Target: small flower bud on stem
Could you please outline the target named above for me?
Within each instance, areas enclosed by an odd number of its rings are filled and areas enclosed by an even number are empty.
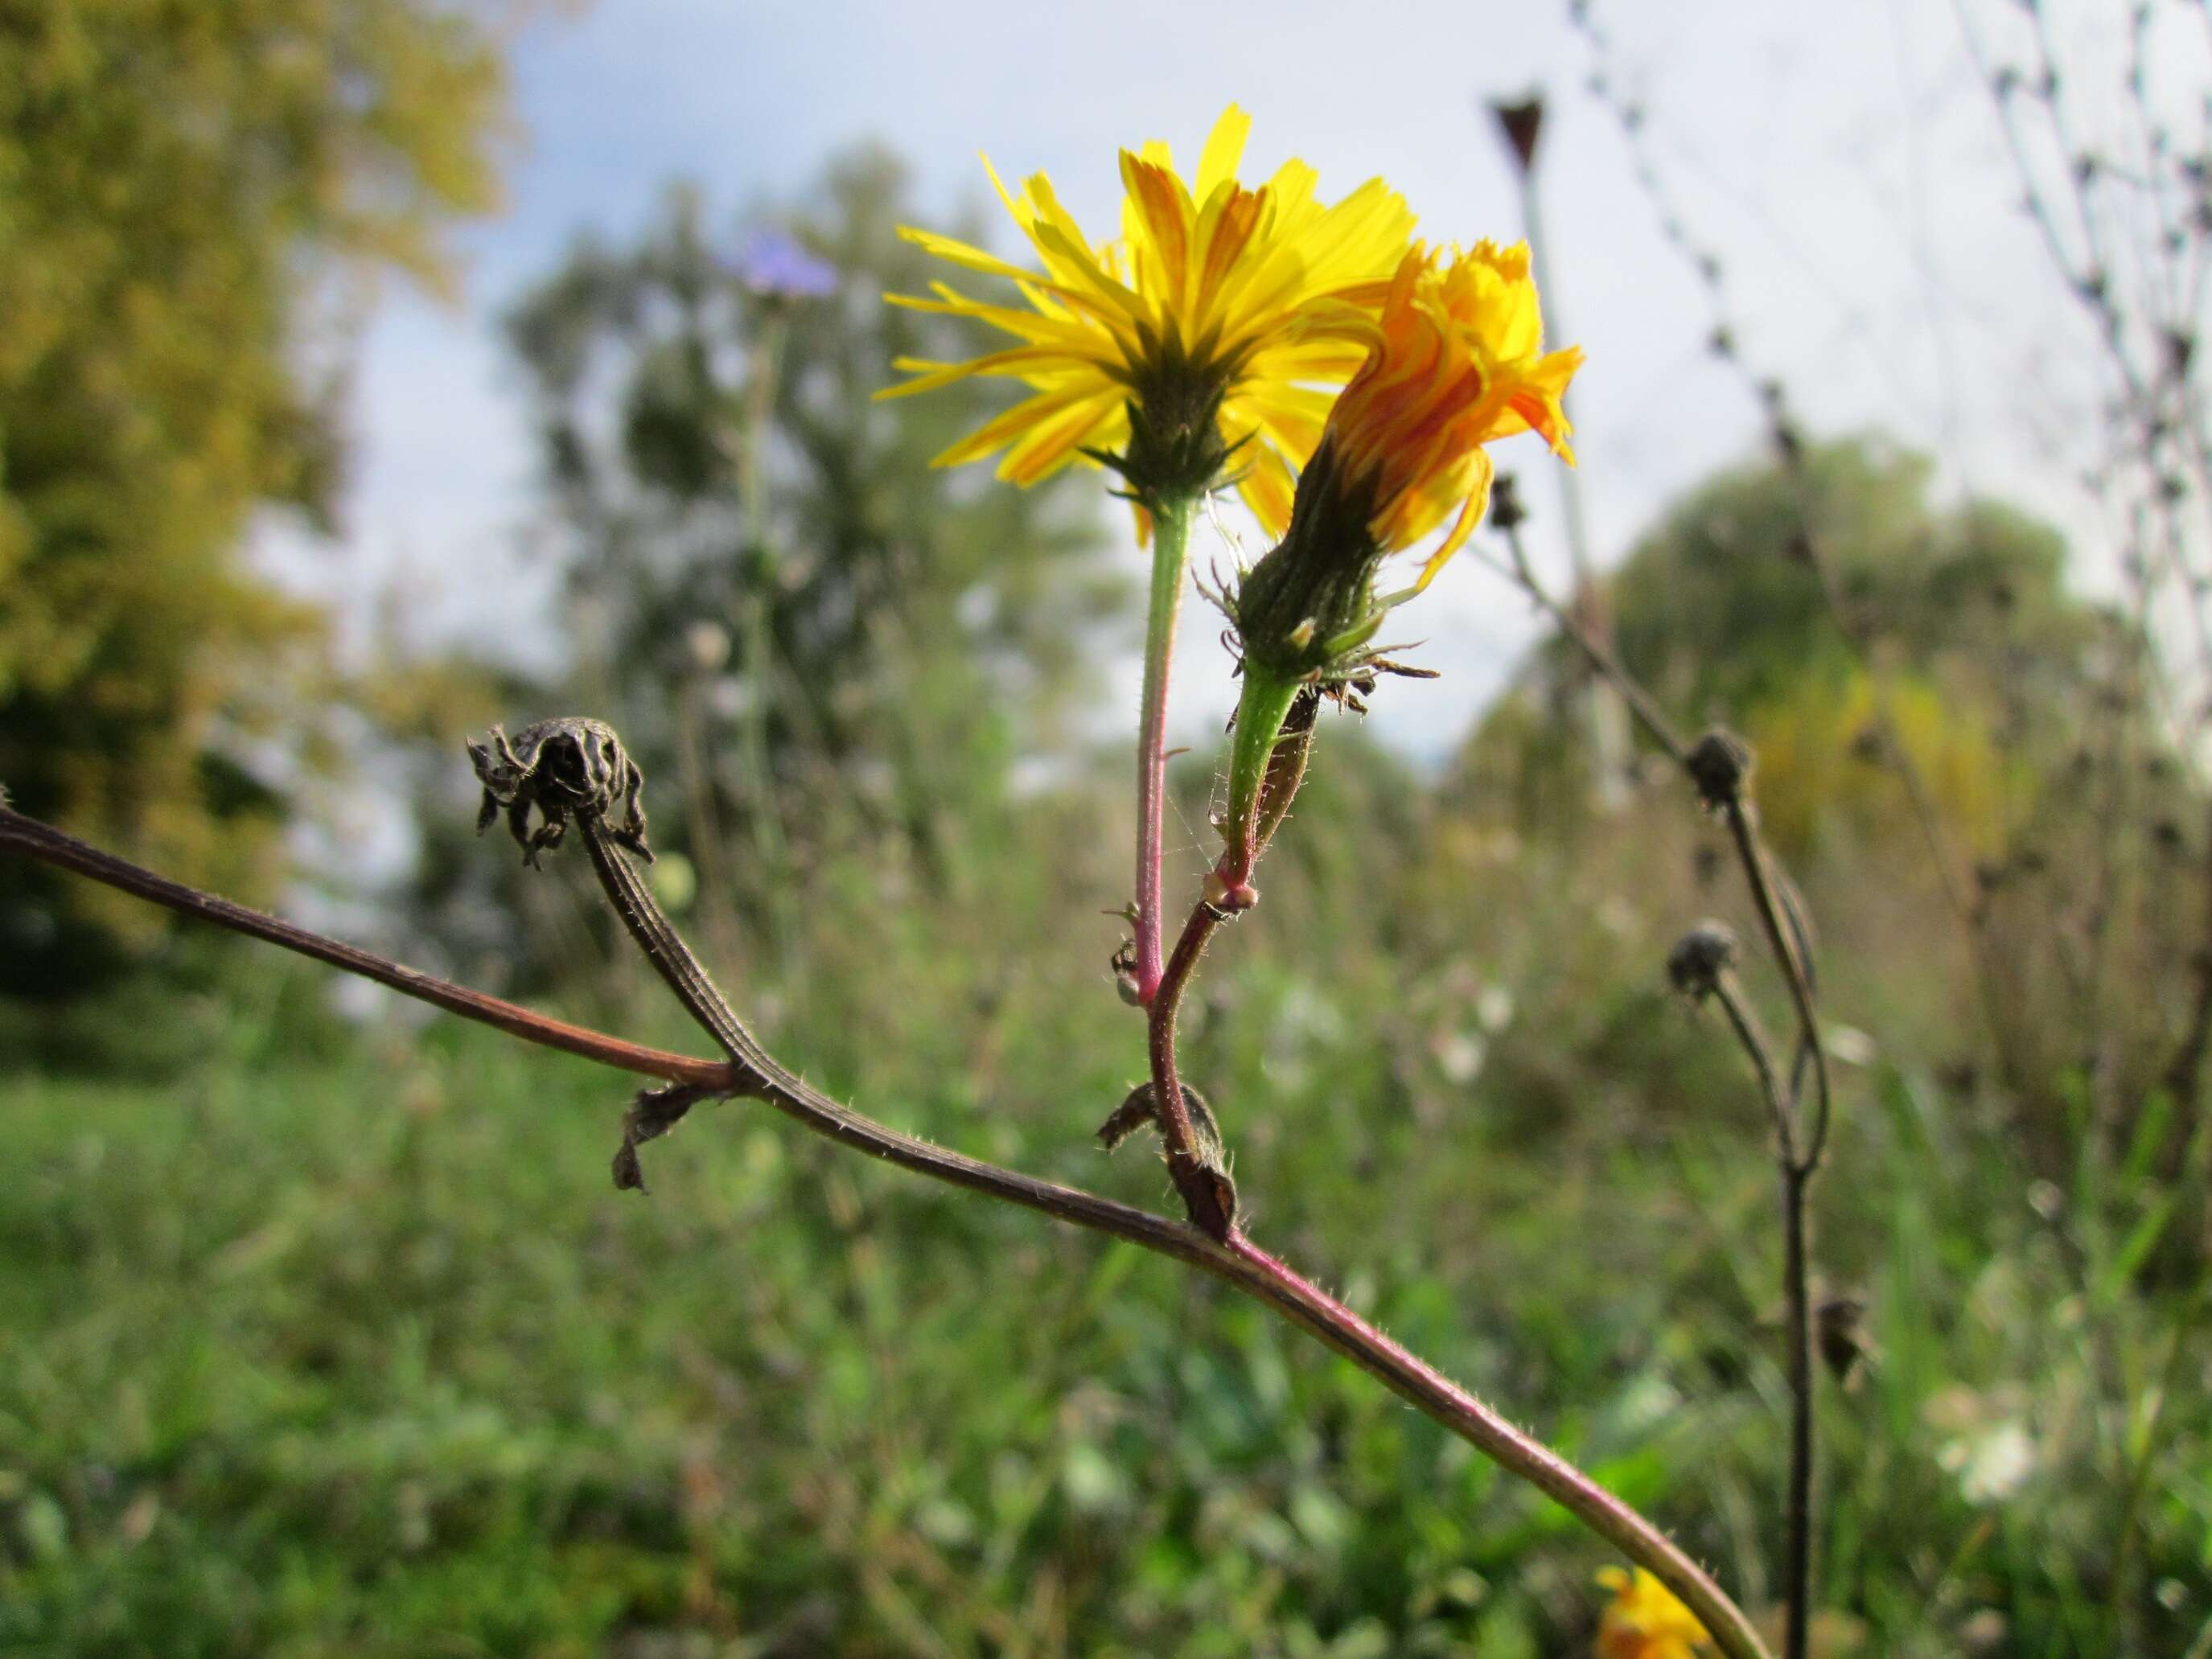
[[[1304,687],[1299,680],[1248,660],[1236,721],[1230,763],[1229,811],[1224,831],[1229,845],[1218,868],[1218,877],[1231,889],[1247,884],[1264,839],[1261,826],[1273,761],[1287,721]],[[1274,817],[1278,823],[1289,801],[1284,794]]]

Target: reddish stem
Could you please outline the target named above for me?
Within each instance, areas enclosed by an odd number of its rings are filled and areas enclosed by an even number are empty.
[[[1189,915],[1149,1006],[1148,1045],[1155,1110],[1172,1176],[1194,1224],[1217,1239],[1227,1237],[1234,1219],[1221,1205],[1221,1189],[1199,1161],[1178,1070],[1176,1028],[1180,1004],[1212,933],[1236,912],[1202,896]],[[1231,826],[1231,842],[1216,866],[1212,881],[1219,893],[1251,896],[1250,879],[1256,863],[1303,780],[1319,698],[1310,694],[1298,697],[1284,720],[1248,820]]]
[[[732,1057],[721,1064],[652,1050],[542,1017],[170,881],[0,806],[0,846],[77,872],[189,915],[282,945],[525,1038],[637,1072],[755,1097],[828,1139],[909,1170],[1136,1243],[1212,1273],[1305,1329],[1515,1474],[1526,1479],[1668,1584],[1699,1617],[1730,1659],[1768,1659],[1767,1651],[1741,1612],[1677,1547],[1624,1503],[1346,1307],[1230,1228],[1220,1239],[1118,1202],[969,1158],[877,1123],[809,1086],[762,1048],[713,990],[620,854],[584,825],[600,879],[655,966]],[[1287,792],[1277,792],[1261,811],[1254,856],[1287,806]],[[1186,933],[1184,979],[1213,922],[1194,916]],[[1303,749],[1276,771],[1291,789],[1303,764]]]
[[[1693,1612],[1724,1652],[1733,1655],[1763,1655],[1766,1650],[1743,1613],[1703,1570],[1670,1542],[1656,1552],[1651,1522],[1544,1444],[1512,1426],[1478,1397],[1402,1346],[1375,1326],[1237,1232],[1223,1242],[1225,1251],[1250,1272],[1236,1280],[1339,1353],[1352,1359],[1401,1397],[1568,1510],[1628,1557],[1648,1568]]]
[[[702,1086],[720,1086],[731,1079],[726,1064],[654,1049],[572,1024],[410,968],[229,901],[185,886],[96,848],[47,824],[0,805],[0,846],[103,883],[181,914],[249,935],[387,986],[400,993],[530,1041],[641,1074]]]

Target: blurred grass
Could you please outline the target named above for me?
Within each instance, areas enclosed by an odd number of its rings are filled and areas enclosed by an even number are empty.
[[[15,1078],[0,1084],[12,1168],[0,1204],[0,1653],[154,1655],[1521,1655],[1586,1651],[1603,1553],[1565,1517],[1258,1309],[1152,1259],[858,1162],[744,1103],[705,1109],[648,1154],[649,1201],[615,1194],[608,1176],[624,1080],[452,1025],[382,1028],[293,1062],[283,1024],[238,1018],[166,1083]],[[1261,953],[1222,973],[1192,1051],[1233,1110],[1256,1232],[1668,1523],[1756,1605],[1777,1551],[1782,1412],[1771,1176],[1726,1051],[1638,978],[1575,994],[1577,1029],[1534,1007],[1500,1017],[1491,1059],[1461,1084],[1380,968],[1322,979]],[[2002,1129],[1887,1061],[1857,1075],[1820,1221],[1826,1271],[1869,1292],[1878,1358],[1861,1388],[1829,1392],[1826,1594],[1867,1655],[2180,1653],[2212,1613],[2204,1348],[2139,1281],[2173,1207],[2125,1169],[2039,1188]],[[1085,1139],[1132,1063],[1127,1011],[1048,982],[992,995],[888,952],[874,970],[817,963],[836,994],[787,1012],[777,1037],[808,1070],[903,1127],[1148,1203],[1164,1200],[1158,1166],[1133,1149],[1108,1162]]]

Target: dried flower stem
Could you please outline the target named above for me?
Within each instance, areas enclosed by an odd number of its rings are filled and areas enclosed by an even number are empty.
[[[1614,686],[1637,721],[1656,744],[1679,768],[1686,766],[1690,745],[1677,733],[1650,693],[1620,665],[1612,650],[1596,637],[1555,597],[1533,570],[1520,530],[1521,513],[1512,476],[1502,475],[1494,483],[1492,521],[1504,532],[1510,560],[1510,568],[1488,561],[1523,590],[1524,593],[1553,619],[1561,635],[1577,650],[1599,676]]]
[[[1234,1231],[1219,1242],[1194,1228],[1091,1193],[980,1161],[880,1125],[815,1090],[768,1054],[734,1015],[592,813],[578,817],[595,869],[633,936],[680,999],[731,1055],[720,1063],[668,1054],[568,1025],[181,885],[0,806],[0,846],[238,932],[276,944],[532,1042],[724,1096],[756,1097],[830,1140],[911,1171],[1121,1239],[1206,1271],[1305,1329],[1511,1473],[1528,1481],[1670,1588],[1705,1625],[1728,1659],[1771,1659],[1744,1613],[1688,1555],[1635,1510],[1333,1297]]]
[[[1784,477],[1796,496],[1801,534],[1796,548],[1818,579],[1824,604],[1869,689],[1873,726],[1919,831],[1966,951],[1992,1054],[2002,1073],[2016,1083],[2016,1057],[2003,1040],[1997,974],[1984,930],[1960,875],[1965,860],[1948,830],[1917,763],[1904,744],[1893,717],[1887,677],[1877,670],[1870,639],[1851,614],[1823,548],[1802,437],[1787,413],[1784,390],[1778,380],[1761,378],[1740,349],[1729,299],[1725,265],[1714,249],[1698,245],[1652,157],[1644,111],[1623,95],[1612,69],[1611,38],[1586,4],[1571,8],[1571,21],[1589,43],[1596,68],[1589,87],[1620,125],[1636,181],[1650,203],[1666,240],[1681,254],[1706,295],[1712,323],[1711,350],[1737,370],[1759,404]]]
[[[1775,1134],[1782,1191],[1787,1374],[1793,1402],[1786,1501],[1784,1653],[1792,1656],[1807,1653],[1809,1638],[1809,1587],[1811,1571],[1812,1482],[1814,1460],[1814,1403],[1806,1195],[1818,1162],[1818,1152],[1800,1156],[1791,1105],[1777,1071],[1763,1029],[1730,973],[1723,972],[1713,989],[1756,1073]]]
[[[1829,1067],[1819,1031],[1814,974],[1802,919],[1783,897],[1783,879],[1758,832],[1755,809],[1741,794],[1740,775],[1728,781],[1717,799],[1770,948],[1788,988],[1798,1027],[1796,1056],[1786,1089],[1752,1012],[1725,975],[1718,988],[1730,1022],[1754,1066],[1775,1130],[1784,1230],[1784,1285],[1787,1314],[1787,1367],[1792,1399],[1784,1548],[1785,1659],[1806,1659],[1809,1635],[1816,1386],[1812,1367],[1808,1199],[1826,1151],[1832,1114]],[[1498,480],[1504,510],[1493,513],[1510,550],[1510,574],[1598,673],[1615,686],[1635,719],[1710,801],[1715,801],[1711,778],[1694,764],[1694,750],[1680,737],[1650,695],[1548,590],[1534,571],[1520,534],[1521,510],[1509,478]],[[1796,1124],[1800,1083],[1809,1066],[1815,1091],[1814,1121],[1801,1146]]]

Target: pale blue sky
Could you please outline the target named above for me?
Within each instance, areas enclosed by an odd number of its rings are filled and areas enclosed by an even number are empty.
[[[1509,173],[1478,100],[1543,82],[1555,96],[1545,157],[1559,319],[1589,354],[1573,408],[1597,556],[1612,561],[1667,499],[1756,441],[1757,416],[1739,378],[1703,352],[1711,319],[1688,271],[1662,240],[1613,122],[1583,89],[1592,60],[1561,3],[1119,3],[1110,6],[603,0],[586,15],[533,24],[514,59],[524,141],[511,167],[508,211],[460,237],[467,283],[457,307],[393,294],[362,338],[355,414],[359,463],[341,557],[277,548],[282,563],[324,592],[362,600],[398,582],[436,634],[479,633],[498,584],[527,579],[532,461],[518,378],[502,357],[493,319],[586,226],[618,236],[649,216],[667,179],[698,180],[717,215],[799,191],[837,147],[874,137],[907,155],[936,210],[986,200],[978,149],[1011,174],[1045,167],[1086,223],[1112,223],[1116,147],[1163,136],[1190,159],[1221,106],[1236,99],[1255,115],[1247,177],[1295,152],[1317,166],[1328,194],[1380,172],[1407,194],[1432,238],[1518,235]],[[1621,78],[1649,110],[1648,142],[1696,230],[1726,258],[1746,352],[1781,374],[1816,430],[1877,424],[1948,456],[1949,483],[2010,491],[2075,524],[2065,413],[2085,388],[2082,319],[2051,279],[2016,200],[1986,94],[1974,83],[1952,7],[1929,0],[1663,3],[1598,3]],[[1525,605],[1473,557],[1462,556],[1408,617],[1446,681],[1388,689],[1374,721],[1392,742],[1434,754],[1457,732],[1530,635]],[[1199,617],[1184,631],[1185,730],[1216,729],[1227,685],[1214,624]],[[1526,439],[1498,457],[1523,477],[1547,548],[1558,521],[1547,459]],[[2105,33],[2118,7],[2078,0],[2061,32]],[[1984,0],[1968,9],[2001,43],[2014,9]]]

